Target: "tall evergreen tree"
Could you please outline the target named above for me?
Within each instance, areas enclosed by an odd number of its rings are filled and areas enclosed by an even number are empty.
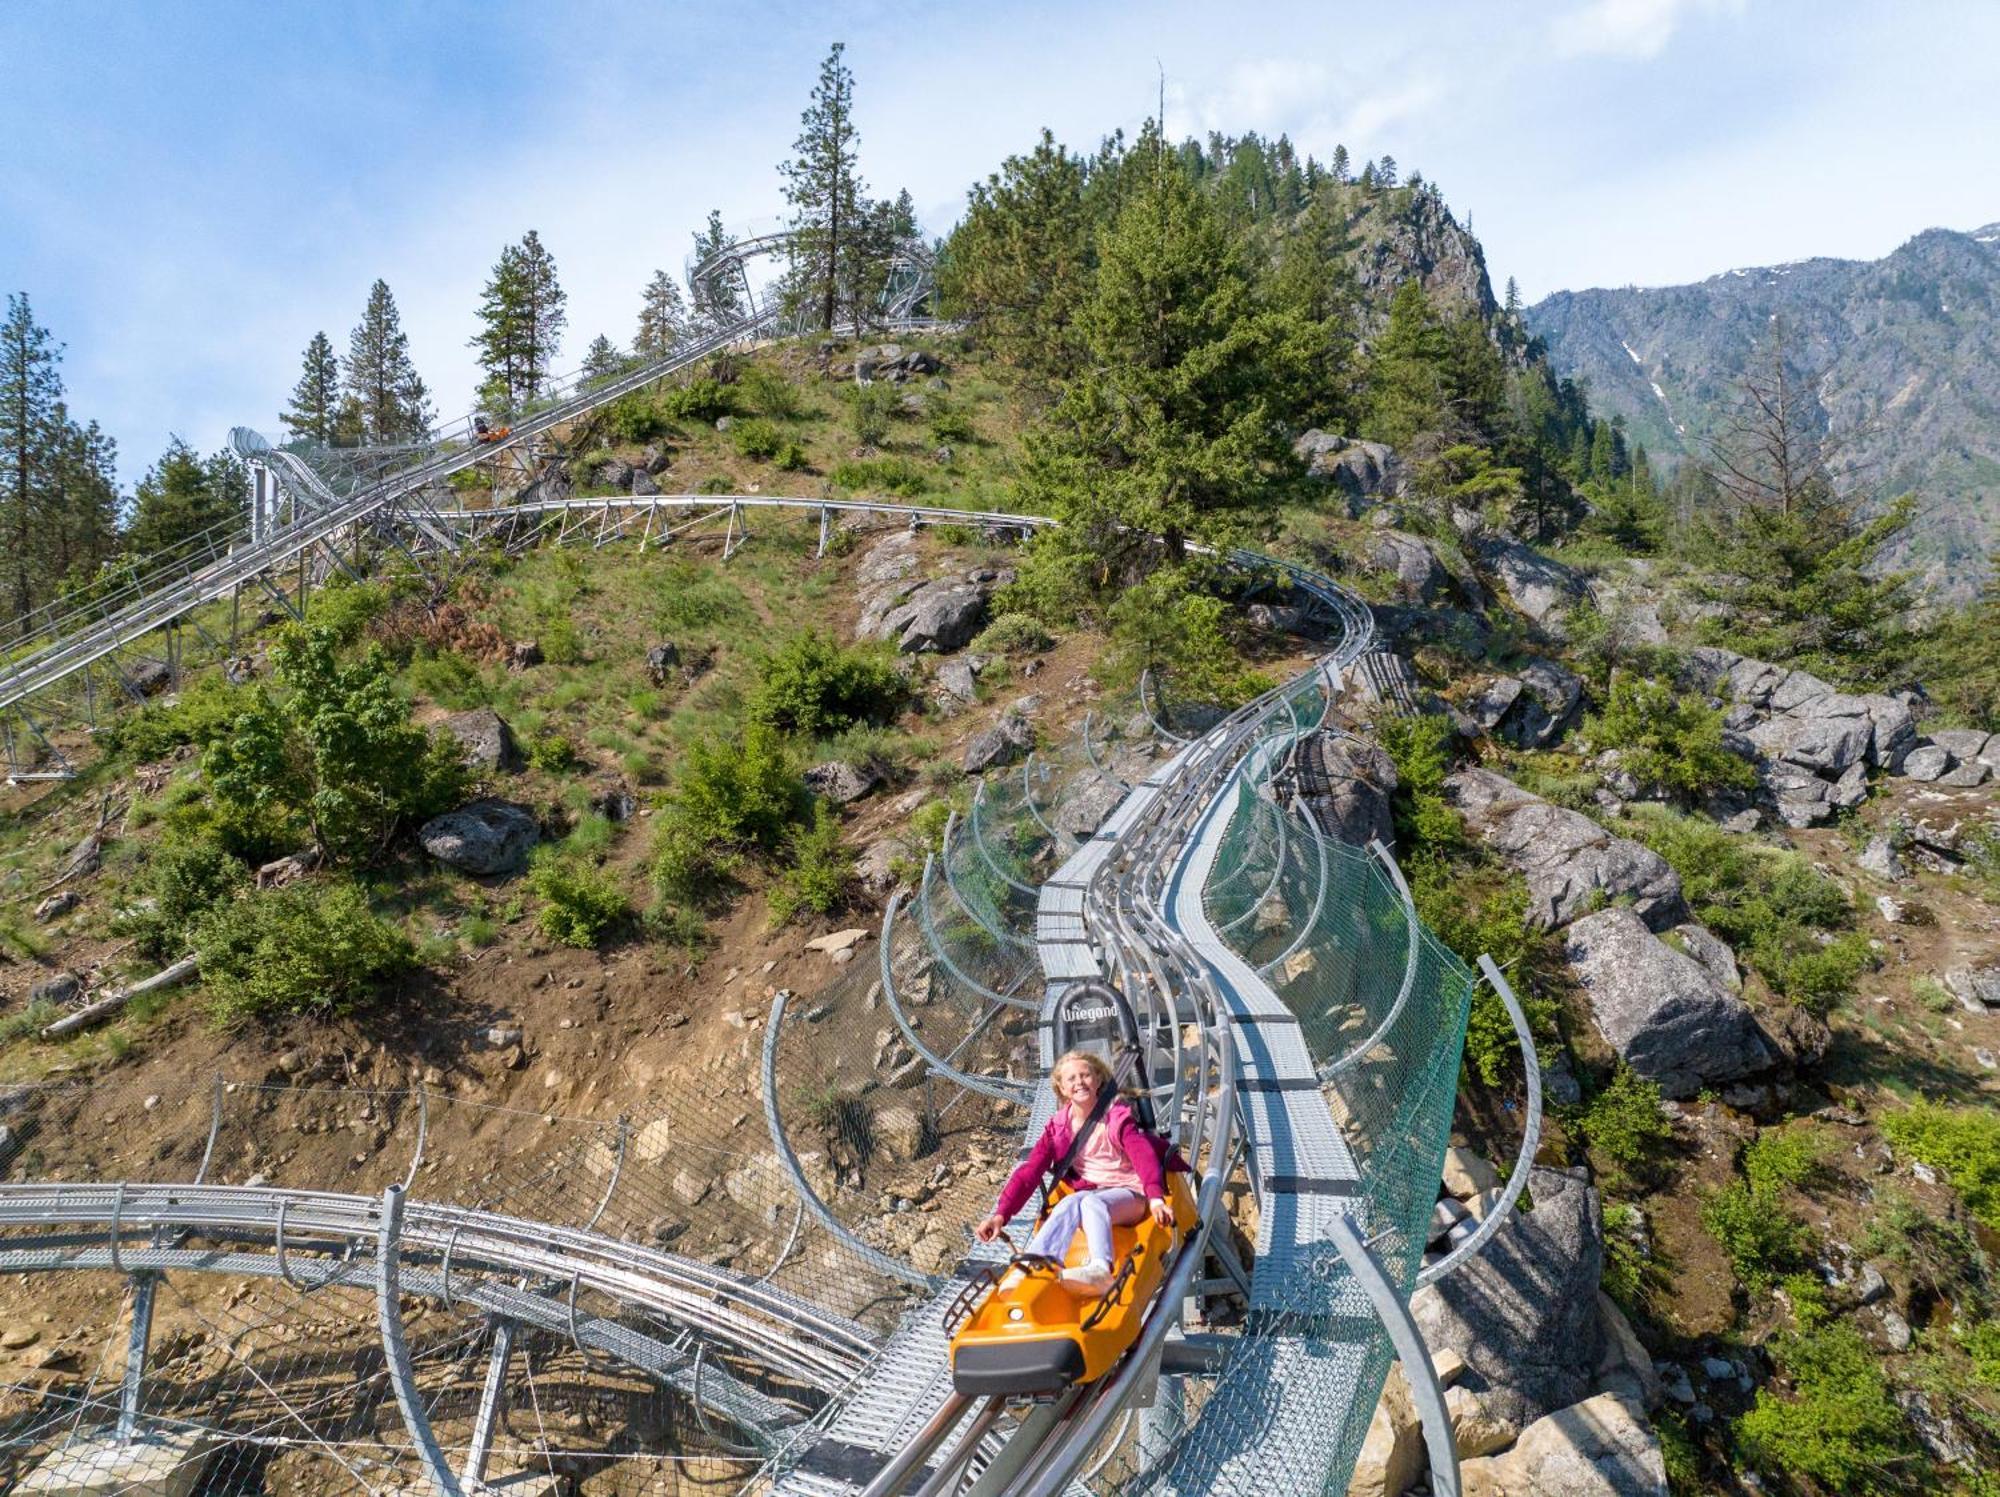
[[[1350,167],[1349,154],[1344,144],[1337,143],[1330,158],[1328,170],[1334,182],[1343,185],[1347,184]]]
[[[1266,285],[1266,298],[1275,309],[1287,314],[1286,337],[1292,354],[1273,374],[1288,370],[1293,376],[1279,398],[1289,421],[1349,430],[1357,399],[1355,309],[1362,296],[1348,257],[1354,242],[1338,188],[1315,194],[1277,243],[1277,259]]]
[[[1089,292],[1094,260],[1092,227],[1085,198],[1085,162],[1062,147],[1046,128],[1032,153],[1007,157],[999,171],[971,189],[966,214],[945,244],[938,269],[940,303],[946,315],[969,320],[1002,358],[1047,379],[1062,379],[1074,371],[1083,357],[1078,319]]]
[[[535,230],[530,230],[519,244],[505,247],[485,289],[478,315],[483,327],[471,341],[488,376],[481,388],[482,397],[510,412],[534,400],[546,388],[566,320],[566,295],[560,287],[554,262]]]
[[[657,270],[644,290],[633,352],[645,362],[652,363],[666,359],[688,335],[688,318],[678,284],[665,270]]]
[[[1397,164],[1393,156],[1385,154],[1380,160],[1376,168],[1375,179],[1377,185],[1384,189],[1393,189],[1397,184]]]
[[[40,539],[46,553],[49,575],[69,588],[85,583],[111,555],[117,544],[118,501],[115,478],[115,443],[93,422],[81,427],[70,417],[66,406],[59,401],[53,409],[50,438],[43,462],[41,504],[44,519]]]
[[[814,310],[823,331],[831,332],[838,319],[843,274],[859,213],[862,185],[856,175],[858,135],[853,119],[854,76],[843,61],[844,43],[834,43],[822,64],[791,158],[781,165],[786,197],[793,209],[793,266],[789,293],[800,307]]]
[[[624,355],[606,335],[599,334],[587,348],[581,371],[586,380],[595,381],[617,373],[624,367],[626,361]]]
[[[175,436],[162,456],[137,486],[132,522],[126,534],[126,544],[140,560],[161,555],[215,527],[243,523],[247,513],[247,474],[241,462],[225,449],[204,460],[181,439]]]
[[[349,351],[343,370],[347,390],[355,405],[350,418],[358,441],[382,445],[423,440],[432,422],[427,389],[415,370],[394,298],[386,282],[379,279],[372,286],[363,317],[351,334]]]
[[[0,479],[0,532],[7,540],[6,580],[10,614],[17,619],[34,609],[41,593],[39,565],[45,550],[39,528],[45,516],[40,484],[48,450],[56,435],[56,412],[63,393],[57,367],[61,349],[34,320],[26,292],[8,295],[7,319],[0,326],[0,461],[6,469]]]
[[[304,352],[302,374],[292,393],[289,406],[280,419],[294,437],[328,445],[332,444],[340,397],[340,376],[337,358],[327,334],[322,330],[314,334]]]

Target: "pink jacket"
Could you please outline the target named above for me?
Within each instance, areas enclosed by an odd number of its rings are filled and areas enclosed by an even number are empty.
[[[1165,1197],[1165,1174],[1168,1164],[1164,1142],[1141,1128],[1129,1104],[1120,1098],[1111,1103],[1097,1125],[1106,1130],[1141,1180],[1147,1198]],[[1031,1152],[1008,1179],[999,1196],[995,1213],[1009,1219],[1025,1204],[1045,1176],[1069,1150],[1073,1134],[1069,1107],[1058,1107]],[[1093,1188],[1072,1169],[1064,1182],[1074,1188]]]

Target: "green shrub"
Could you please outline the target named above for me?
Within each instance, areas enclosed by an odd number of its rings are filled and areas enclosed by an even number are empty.
[[[739,454],[752,460],[768,460],[777,456],[784,444],[784,439],[776,426],[768,420],[761,418],[740,418],[732,424],[729,435],[733,445]]]
[[[1920,1101],[1905,1110],[1889,1114],[1880,1121],[1883,1131],[1896,1147],[1943,1174],[1976,1219],[1991,1229],[2000,1230],[2000,1114],[1983,1107],[1953,1108]]]
[[[1753,1193],[1764,1199],[1775,1199],[1782,1187],[1802,1188],[1810,1184],[1823,1172],[1828,1142],[1813,1124],[1802,1123],[1790,1126],[1764,1129],[1743,1151],[1742,1162],[1745,1177]]]
[[[437,814],[463,797],[469,779],[455,741],[433,737],[409,721],[409,704],[395,693],[379,650],[372,647],[360,661],[342,663],[327,630],[294,626],[281,633],[273,649],[274,673],[287,692],[279,698],[259,687],[229,733],[212,743],[202,761],[219,827],[236,837],[232,847],[282,841],[287,852],[307,840],[336,859],[355,861],[378,856],[404,822]]]
[[[708,377],[700,377],[662,393],[658,399],[659,408],[667,419],[710,422],[737,413],[736,393],[728,386]]]
[[[852,492],[867,494],[884,494],[907,498],[917,498],[927,491],[932,481],[931,470],[903,455],[889,455],[872,458],[843,461],[833,467],[829,476],[836,487]]]
[[[1746,1181],[1734,1180],[1703,1202],[1700,1215],[1703,1226],[1720,1244],[1738,1280],[1754,1291],[1768,1290],[1776,1277],[1800,1266],[1806,1242],[1805,1226],[1783,1209],[1778,1202],[1754,1192]]]
[[[202,676],[183,689],[174,705],[148,704],[115,717],[95,734],[108,753],[141,762],[159,761],[181,745],[205,746],[227,732],[231,722],[250,699],[250,692],[230,684],[220,673]]]
[[[1669,1491],[1672,1497],[1696,1497],[1706,1490],[1701,1471],[1700,1448],[1681,1415],[1671,1409],[1663,1409],[1652,1416],[1654,1429],[1659,1441]]]
[[[636,392],[622,397],[607,407],[603,420],[603,430],[610,439],[621,444],[637,444],[664,435],[669,429],[670,417],[662,402],[650,394]]]
[[[793,830],[787,842],[788,867],[782,872],[768,897],[773,924],[783,925],[801,908],[823,916],[841,905],[853,879],[853,852],[842,840],[839,818],[825,802],[816,802],[810,824]]]
[[[366,626],[383,612],[389,601],[388,590],[378,585],[356,582],[337,572],[310,601],[310,620],[314,625],[328,630],[339,645],[350,645],[360,638]]]
[[[1657,1176],[1660,1159],[1673,1136],[1672,1125],[1661,1109],[1659,1087],[1620,1063],[1610,1083],[1590,1101],[1579,1120],[1582,1131],[1593,1152],[1612,1162],[1616,1172],[1638,1183]]]
[[[736,492],[737,486],[730,476],[723,474],[713,474],[703,479],[697,487],[696,492],[702,495],[729,495]]]
[[[371,913],[362,891],[350,882],[297,885],[253,892],[215,905],[195,922],[191,941],[216,1015],[224,1019],[344,1012],[371,995],[387,980],[414,965],[415,952],[407,937]]]
[[[1584,730],[1595,748],[1620,750],[1623,768],[1643,786],[1690,800],[1722,788],[1748,789],[1756,784],[1756,771],[1750,763],[1723,746],[1723,714],[1698,695],[1665,684],[1626,674],[1616,681],[1601,711],[1587,719]]]
[[[1787,1400],[1768,1388],[1759,1390],[1754,1407],[1737,1424],[1738,1444],[1749,1462],[1771,1479],[1790,1482],[1805,1476],[1832,1493],[1870,1493],[1908,1490],[1916,1451],[1907,1421],[1894,1400],[1893,1391],[1869,1347],[1853,1327],[1843,1322],[1778,1339],[1771,1347],[1795,1394]]]
[[[1031,614],[1016,611],[999,614],[973,642],[974,651],[1014,655],[1035,654],[1052,647],[1055,642],[1054,636]]]
[[[119,920],[119,928],[133,934],[140,949],[155,960],[175,961],[186,951],[193,926],[217,904],[232,899],[248,878],[244,864],[212,838],[168,838],[153,847],[145,871],[144,888],[152,903]]]
[[[897,399],[891,387],[879,384],[857,385],[851,388],[849,395],[849,412],[851,428],[858,443],[864,446],[878,446],[887,438]]]
[[[976,433],[970,416],[941,392],[932,392],[925,398],[925,415],[928,435],[934,444],[955,446],[970,443],[975,439]]]
[[[804,448],[796,441],[786,441],[774,459],[775,466],[783,472],[798,472],[807,471],[810,465],[808,456]]]
[[[1778,1287],[1790,1304],[1796,1326],[1802,1330],[1813,1330],[1831,1320],[1833,1312],[1827,1301],[1825,1283],[1817,1274],[1808,1271],[1785,1275]]]
[[[526,761],[535,769],[558,774],[569,769],[576,763],[576,752],[574,746],[566,736],[553,730],[545,730],[530,736],[525,748]]]
[[[779,371],[765,364],[753,364],[742,373],[736,387],[749,408],[766,418],[778,421],[798,421],[809,413],[800,387]]]
[[[462,710],[490,704],[491,693],[484,678],[474,664],[456,651],[446,651],[420,656],[411,662],[405,677],[411,691],[452,710]]]
[[[1968,1326],[1959,1338],[1973,1365],[1975,1375],[1990,1389],[2000,1390],[2000,1320],[1987,1318]]]
[[[754,722],[811,735],[838,733],[860,722],[879,722],[894,714],[908,690],[886,649],[857,646],[846,649],[812,629],[795,636],[758,663],[758,680],[750,696],[749,713]]]
[[[791,829],[811,816],[811,797],[777,729],[753,721],[737,739],[716,739],[692,745],[656,819],[651,875],[662,897],[675,905],[697,905],[712,899],[749,858],[773,856],[784,844]]]
[[[1203,589],[1199,578],[1186,569],[1161,567],[1121,593],[1110,605],[1109,616],[1117,652],[1110,666],[1112,675],[1136,681],[1148,669],[1160,676],[1173,697],[1233,709],[1269,689],[1272,683],[1259,672],[1245,668],[1226,630],[1231,611],[1222,599]]]
[[[543,902],[538,921],[543,932],[562,944],[582,948],[594,947],[605,932],[630,912],[626,897],[613,876],[570,849],[549,847],[537,850],[527,876],[528,889]]]

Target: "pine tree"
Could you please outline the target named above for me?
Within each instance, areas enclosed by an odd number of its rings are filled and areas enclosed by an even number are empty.
[[[280,419],[296,438],[331,446],[340,398],[340,375],[338,362],[327,334],[321,331],[314,333],[304,353],[302,374],[292,393],[289,406]]]
[[[581,371],[585,381],[596,381],[618,373],[624,368],[626,361],[625,356],[607,336],[600,334],[588,346]]]
[[[118,499],[115,483],[115,443],[92,421],[87,427],[76,424],[62,401],[53,406],[49,437],[41,463],[40,542],[45,549],[48,577],[67,590],[86,584],[117,546]]]
[[[566,296],[559,284],[554,263],[535,230],[530,230],[518,245],[505,247],[485,289],[478,315],[483,326],[470,342],[478,351],[488,379],[481,386],[481,397],[511,413],[537,398],[547,384],[566,318]]]
[[[644,290],[634,345],[634,354],[646,363],[659,362],[669,357],[688,335],[688,319],[678,284],[665,270],[657,270]]]
[[[5,536],[9,553],[6,576],[11,616],[19,619],[33,610],[42,592],[40,561],[44,549],[39,527],[44,517],[40,486],[48,449],[56,434],[55,413],[63,391],[57,368],[61,349],[34,320],[26,292],[8,296],[8,315],[0,330],[0,466],[0,534]]]
[[[690,282],[694,329],[702,335],[709,335],[741,319],[745,315],[738,269],[731,263]],[[699,267],[734,244],[735,240],[725,229],[720,211],[711,209],[705,228],[694,235],[694,266]]]
[[[1350,167],[1349,154],[1344,144],[1336,144],[1330,159],[1328,170],[1334,182],[1343,185],[1347,184]]]
[[[999,172],[971,189],[966,215],[946,242],[938,264],[939,303],[946,315],[970,321],[1000,357],[1050,381],[1065,378],[1083,358],[1077,320],[1089,291],[1093,265],[1093,235],[1085,195],[1085,164],[1044,130],[1032,153],[1007,157]]]
[[[1385,189],[1393,189],[1397,184],[1397,164],[1393,156],[1385,154],[1379,161],[1375,175],[1376,184]]]
[[[226,449],[204,461],[182,439],[174,437],[160,460],[149,470],[136,489],[133,519],[125,537],[128,546],[140,559],[159,556],[218,527],[243,524],[247,513],[247,474],[242,464]]]
[[[1369,377],[1367,434],[1396,447],[1406,447],[1418,433],[1443,429],[1449,416],[1451,343],[1444,326],[1417,279],[1406,280],[1393,297],[1387,326],[1375,345]]]
[[[1289,420],[1299,425],[1349,430],[1356,400],[1355,309],[1362,297],[1348,256],[1353,244],[1337,189],[1317,194],[1294,220],[1277,247],[1277,262],[1268,279],[1264,295],[1271,306],[1289,315],[1286,339],[1292,355],[1273,370],[1295,373],[1278,399]]]
[[[855,173],[858,138],[852,116],[854,79],[843,60],[844,43],[835,43],[824,61],[790,159],[781,165],[786,197],[793,209],[793,270],[789,292],[800,308],[815,310],[822,330],[831,333],[838,319],[841,284],[863,189]]]
[[[1504,314],[1510,321],[1518,321],[1521,310],[1521,300],[1517,280],[1511,274],[1507,280],[1505,289]]]
[[[386,282],[378,279],[372,286],[363,318],[353,331],[343,373],[353,407],[349,423],[358,441],[381,446],[425,439],[431,422],[427,389],[414,368],[394,298]]]

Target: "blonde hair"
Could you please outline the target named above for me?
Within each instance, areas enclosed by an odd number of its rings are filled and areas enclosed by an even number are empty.
[[[1087,1066],[1096,1077],[1100,1092],[1112,1088],[1114,1078],[1109,1064],[1096,1052],[1082,1049],[1072,1049],[1059,1058],[1050,1072],[1050,1086],[1060,1101],[1063,1097],[1059,1079],[1067,1066],[1073,1062],[1080,1062]]]

